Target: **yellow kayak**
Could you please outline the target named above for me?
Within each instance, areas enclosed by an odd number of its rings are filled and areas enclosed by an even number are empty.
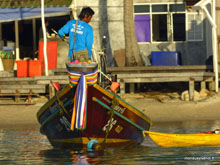
[[[154,132],[148,131],[144,131],[144,133],[147,133],[154,142],[158,145],[164,147],[192,147],[207,146],[211,146],[216,147],[220,146],[220,134],[218,133],[204,133],[186,134],[173,134]]]

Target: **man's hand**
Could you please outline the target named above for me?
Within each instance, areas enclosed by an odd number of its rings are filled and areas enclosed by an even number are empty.
[[[62,41],[66,41],[65,36],[62,38]]]

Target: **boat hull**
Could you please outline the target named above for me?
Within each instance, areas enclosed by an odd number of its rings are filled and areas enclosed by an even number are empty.
[[[162,147],[198,147],[205,146],[216,147],[220,146],[220,134],[210,133],[204,133],[186,134],[172,134],[153,132],[147,132],[152,140],[158,145]]]
[[[76,87],[72,87],[68,86],[60,92],[50,100],[38,111],[37,116],[38,120],[41,125],[40,130],[42,134],[46,135],[51,144],[55,147],[59,147],[60,148],[64,147],[77,148],[85,148],[90,140],[96,140],[100,143],[102,143],[106,146],[115,146],[134,145],[142,143],[144,139],[143,131],[149,130],[151,123],[150,119],[145,115],[141,112],[130,105],[120,98],[114,96],[114,94],[100,87],[100,86],[96,84],[92,86],[88,86],[87,101],[86,129],[82,130],[75,129],[70,131],[71,120],[73,109],[74,102],[74,98]],[[114,111],[111,111],[113,105],[112,100],[119,102],[114,108]],[[111,118],[110,112],[115,112]]]

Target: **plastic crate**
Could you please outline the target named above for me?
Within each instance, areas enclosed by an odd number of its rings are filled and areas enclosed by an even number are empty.
[[[28,75],[30,77],[39,76],[43,75],[44,68],[43,65],[42,60],[29,60],[29,66],[28,64],[29,68]]]
[[[152,51],[152,65],[155,66],[176,66],[181,65],[181,60],[180,53],[175,51]]]
[[[17,62],[16,60],[17,68],[17,77],[28,77],[28,60],[18,60]]]

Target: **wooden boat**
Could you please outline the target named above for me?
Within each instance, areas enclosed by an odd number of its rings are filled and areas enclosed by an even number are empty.
[[[158,145],[164,147],[190,147],[209,146],[213,146],[217,147],[220,146],[220,134],[211,132],[212,133],[203,133],[185,134],[175,134],[161,133],[157,132],[145,131],[154,142]]]
[[[143,142],[145,136],[142,131],[149,130],[152,121],[143,113],[127,103],[114,92],[104,89],[96,83],[93,84],[87,87],[86,98],[87,102],[86,105],[85,118],[83,119],[84,123],[81,128],[76,128],[79,121],[76,121],[77,113],[75,106],[79,104],[76,100],[77,91],[80,85],[71,85],[71,83],[67,87],[56,93],[56,95],[41,107],[37,114],[38,121],[41,125],[40,130],[42,134],[46,135],[50,143],[55,147],[65,147],[77,149],[86,148],[89,142],[95,141],[106,146],[117,146],[139,144]],[[73,67],[72,69],[76,70],[78,69]],[[74,119],[76,123],[72,123]]]

